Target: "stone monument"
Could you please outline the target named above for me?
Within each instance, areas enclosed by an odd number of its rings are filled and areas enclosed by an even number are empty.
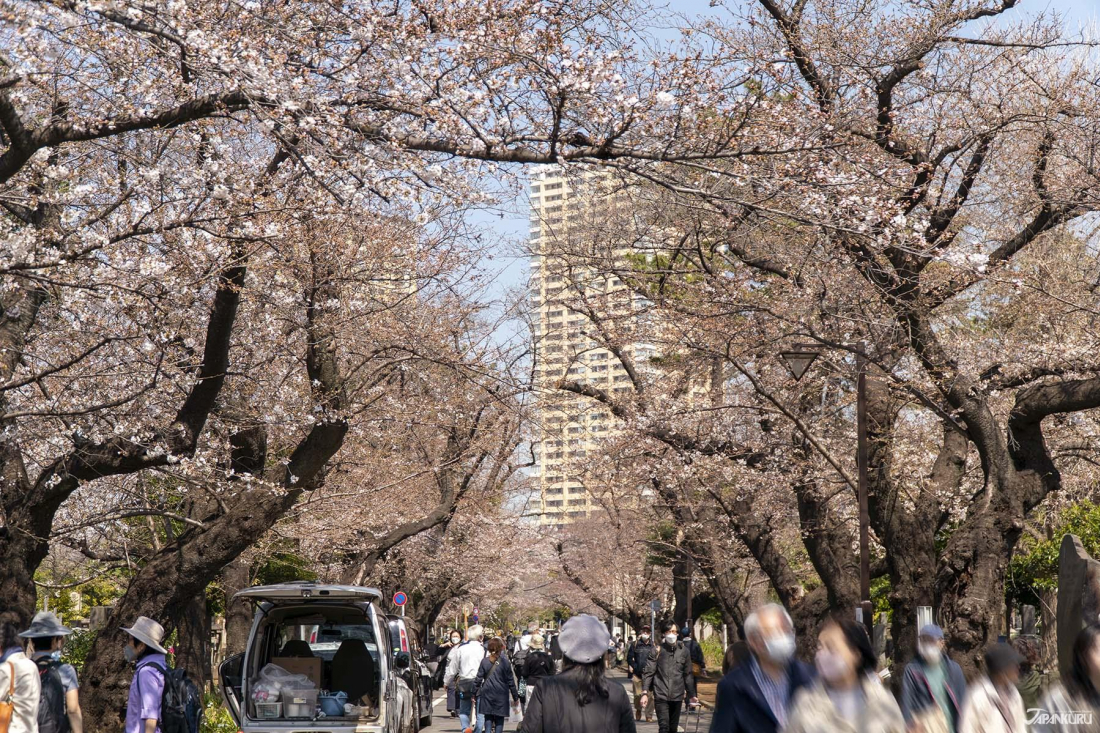
[[[1068,533],[1063,539],[1060,551],[1058,580],[1057,637],[1059,668],[1062,678],[1068,678],[1072,666],[1074,642],[1081,629],[1088,624],[1100,624],[1100,563],[1090,557],[1083,547],[1079,538]]]

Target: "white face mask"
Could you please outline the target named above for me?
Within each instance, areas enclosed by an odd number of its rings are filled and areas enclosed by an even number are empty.
[[[456,644],[460,643],[461,639],[460,637],[456,636],[455,636],[451,638],[451,640],[452,644]]]
[[[765,640],[766,655],[773,663],[780,664],[786,664],[793,657],[796,650],[796,642],[793,634],[784,634],[779,636],[769,638]]]
[[[649,636],[648,634],[644,634],[640,636],[640,640],[643,642],[648,642],[649,640]]]
[[[939,662],[942,655],[942,651],[938,644],[930,643],[920,643],[918,646],[918,652],[922,659],[931,664],[935,664]]]
[[[851,668],[845,660],[839,655],[824,649],[822,649],[817,652],[815,659],[816,666],[820,674],[826,681],[835,682],[847,678],[851,673]]]
[[[665,634],[664,641],[669,644],[675,644],[678,639],[677,634],[673,633]]]

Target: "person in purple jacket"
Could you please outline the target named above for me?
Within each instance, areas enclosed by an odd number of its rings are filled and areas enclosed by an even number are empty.
[[[141,615],[130,628],[122,628],[130,637],[124,651],[127,662],[137,665],[130,688],[125,722],[124,733],[160,733],[159,725],[161,701],[164,684],[163,670],[167,669],[166,652],[162,645],[165,633],[164,628],[154,620]]]

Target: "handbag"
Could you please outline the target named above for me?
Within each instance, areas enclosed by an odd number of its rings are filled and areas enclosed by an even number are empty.
[[[14,685],[15,671],[14,664],[9,661],[9,688],[6,696],[0,703],[0,733],[8,733],[13,716],[14,710]]]

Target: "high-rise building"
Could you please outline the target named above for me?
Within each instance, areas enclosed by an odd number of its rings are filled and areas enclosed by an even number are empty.
[[[619,199],[607,187],[608,179],[595,172],[566,177],[558,166],[538,170],[530,179],[530,287],[536,360],[537,425],[536,448],[540,524],[564,524],[589,514],[601,487],[586,485],[583,476],[585,464],[601,442],[615,436],[616,420],[598,401],[561,391],[556,385],[563,379],[590,385],[617,397],[632,390],[631,377],[619,358],[605,346],[608,337],[631,359],[641,364],[655,352],[652,346],[637,342],[632,335],[640,298],[632,294],[608,266],[607,246],[599,247],[600,226]]]

